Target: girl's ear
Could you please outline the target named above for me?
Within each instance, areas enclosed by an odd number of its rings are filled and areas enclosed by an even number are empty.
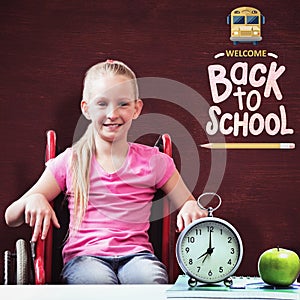
[[[90,121],[90,116],[88,110],[88,105],[86,101],[84,100],[82,100],[81,103],[81,109],[82,113],[88,121],[89,119]]]
[[[137,119],[139,116],[142,110],[143,106],[143,101],[141,99],[137,99],[135,102],[135,112],[133,116],[133,119]]]

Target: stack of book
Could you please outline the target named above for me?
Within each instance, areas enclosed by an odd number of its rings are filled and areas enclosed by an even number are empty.
[[[278,288],[265,284],[259,277],[233,277],[233,283],[230,287],[226,287],[223,283],[213,284],[199,284],[195,287],[190,287],[188,283],[189,277],[186,275],[180,275],[173,286],[166,291],[166,295],[169,300],[206,299],[236,299],[240,300],[245,299],[268,299],[272,300],[276,299],[285,300],[293,300],[300,299],[300,286],[297,282],[288,287]]]

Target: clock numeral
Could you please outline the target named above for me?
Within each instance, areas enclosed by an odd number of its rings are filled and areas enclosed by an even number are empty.
[[[212,276],[213,274],[214,273],[210,270],[208,273],[208,276]]]
[[[223,233],[223,229],[221,227],[220,229],[220,235],[224,234]]]
[[[188,243],[194,243],[195,242],[195,238],[193,236],[191,237],[187,237]]]
[[[229,253],[234,254],[235,253],[235,249],[233,248],[231,248],[231,252]]]
[[[232,262],[230,258],[227,263],[227,264],[231,265],[232,263]]]
[[[201,235],[201,229],[195,229],[196,235]]]
[[[219,267],[219,273],[223,273],[224,270],[223,267]]]
[[[214,232],[214,226],[207,226],[208,233],[209,232]]]
[[[191,259],[189,259],[189,265],[192,265],[193,264],[193,260]]]
[[[232,243],[232,237],[228,237],[228,243]]]
[[[197,269],[198,274],[199,273],[201,269],[202,268],[198,266]]]
[[[186,253],[188,253],[190,250],[190,248],[188,247],[185,248]]]

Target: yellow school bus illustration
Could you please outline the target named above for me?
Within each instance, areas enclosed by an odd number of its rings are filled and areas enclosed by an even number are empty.
[[[233,10],[229,16],[228,14],[227,20],[227,24],[231,24],[231,35],[230,40],[233,41],[233,44],[236,45],[239,43],[252,43],[255,45],[262,40],[261,29],[262,25],[265,23],[265,19],[258,9],[251,7],[240,7]]]

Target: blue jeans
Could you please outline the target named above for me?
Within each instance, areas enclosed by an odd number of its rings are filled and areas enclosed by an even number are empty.
[[[61,275],[63,283],[70,284],[164,284],[168,283],[168,277],[165,266],[162,264],[154,254],[147,252],[141,252],[131,255],[110,257],[96,256],[78,256],[69,261],[64,267]]]

